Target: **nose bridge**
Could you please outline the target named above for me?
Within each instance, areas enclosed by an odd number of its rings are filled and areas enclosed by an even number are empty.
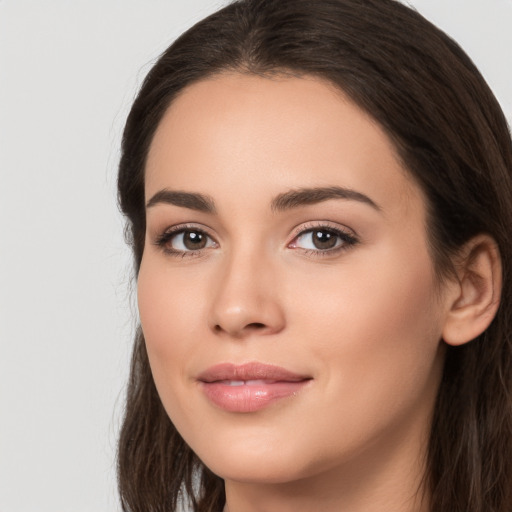
[[[266,334],[278,332],[284,327],[284,313],[279,298],[277,287],[276,272],[271,260],[265,252],[248,244],[229,251],[219,266],[219,272],[215,279],[215,291],[212,301],[210,320],[211,327],[217,332],[222,332],[237,337],[241,337],[249,333],[257,331]]]

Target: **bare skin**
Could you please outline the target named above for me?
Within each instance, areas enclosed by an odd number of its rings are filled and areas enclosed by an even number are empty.
[[[213,472],[225,479],[228,512],[428,512],[428,495],[423,493],[424,459],[431,415],[440,380],[443,358],[443,337],[461,288],[454,282],[438,289],[426,237],[425,201],[420,190],[400,164],[390,140],[375,122],[329,84],[313,78],[265,78],[227,73],[190,86],[172,104],[154,136],[146,167],[147,239],[138,280],[139,310],[154,379],[166,411],[187,443]],[[208,368],[226,362],[238,365],[253,362],[275,365],[309,378],[306,386],[253,412],[232,412],[213,403],[205,394],[198,376]],[[184,192],[203,196],[178,196],[161,192]],[[305,193],[291,197],[291,190]]]

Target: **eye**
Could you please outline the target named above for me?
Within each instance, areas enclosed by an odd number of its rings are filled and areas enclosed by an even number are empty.
[[[190,255],[186,253],[196,253],[204,249],[217,246],[217,243],[205,232],[197,228],[179,228],[168,230],[156,239],[156,245],[160,247],[169,254]]]
[[[293,248],[298,248],[315,253],[324,253],[335,252],[339,249],[345,249],[356,244],[358,241],[354,235],[344,231],[330,227],[324,226],[319,226],[314,228],[305,230],[301,232],[297,235],[289,246]]]

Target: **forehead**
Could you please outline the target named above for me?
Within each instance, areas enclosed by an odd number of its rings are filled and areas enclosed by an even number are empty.
[[[337,185],[361,191],[377,198],[376,202],[408,209],[412,203],[423,201],[421,192],[402,165],[389,138],[377,122],[353,103],[344,93],[328,82],[316,78],[264,77],[232,73],[219,75],[189,86],[175,99],[165,114],[156,132],[150,148],[146,168],[146,199],[163,187],[217,194],[234,202],[233,189],[243,205],[260,196],[279,193],[291,187],[304,187]]]

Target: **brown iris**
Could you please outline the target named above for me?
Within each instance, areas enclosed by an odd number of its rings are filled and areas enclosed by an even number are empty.
[[[338,235],[333,232],[325,230],[312,231],[312,239],[314,246],[318,249],[326,250],[327,249],[331,249],[335,247],[337,242]]]
[[[205,234],[198,231],[183,231],[183,243],[186,248],[190,250],[197,250],[202,249],[206,247],[207,241],[207,237]]]

